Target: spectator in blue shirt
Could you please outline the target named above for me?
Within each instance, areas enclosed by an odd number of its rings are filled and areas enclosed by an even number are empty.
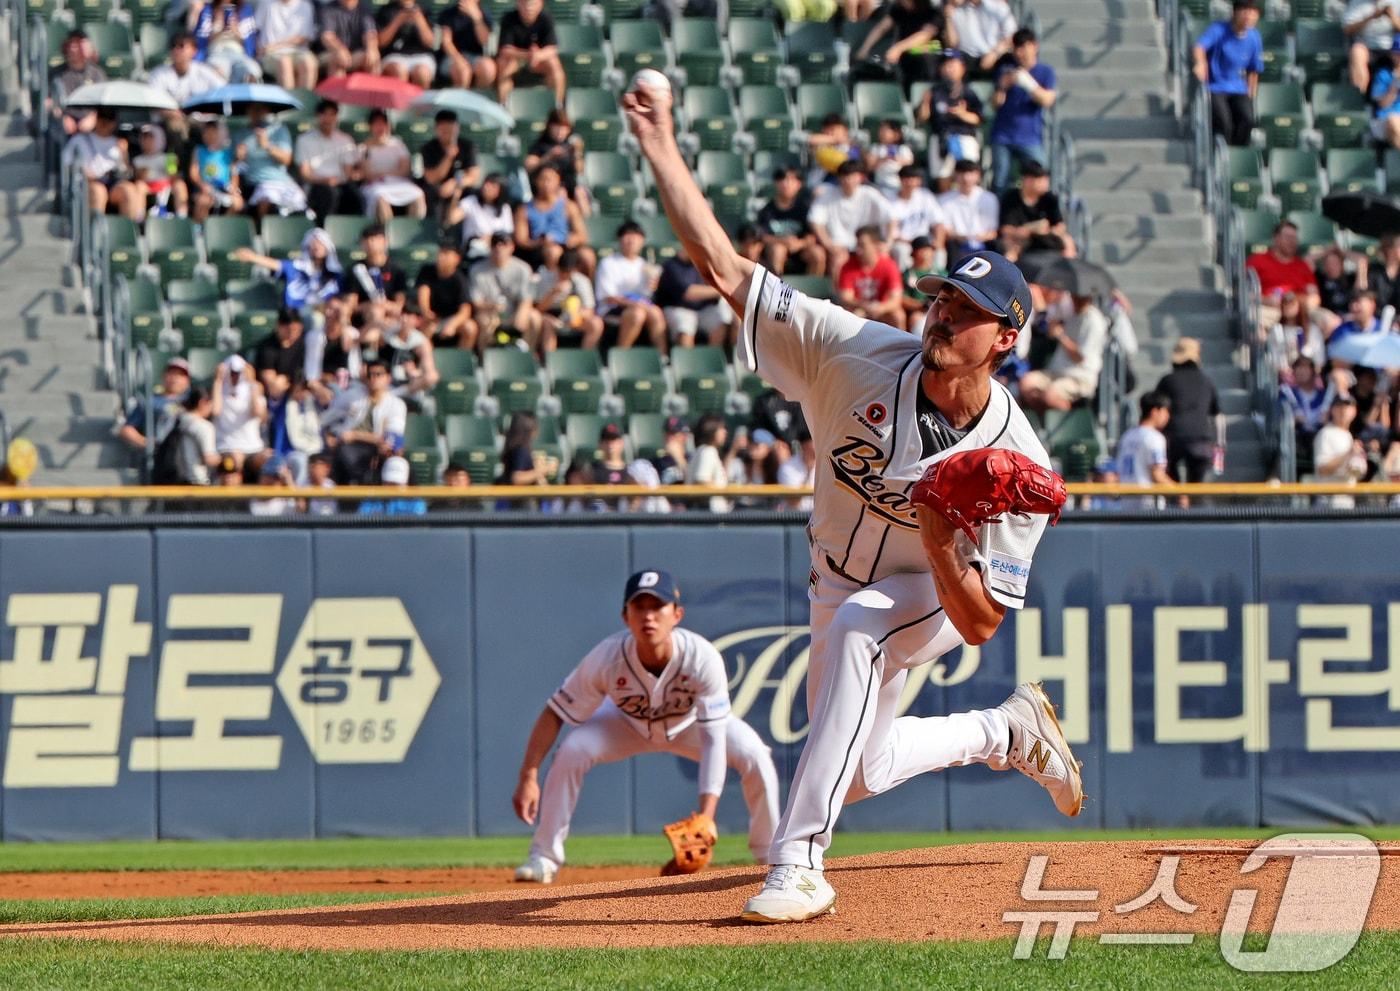
[[[1400,149],[1400,34],[1397,34],[1392,43],[1386,66],[1378,70],[1374,75],[1369,95],[1374,107],[1375,136]]]
[[[426,501],[420,498],[412,498],[403,495],[396,497],[364,500],[358,507],[358,514],[363,515],[423,515],[427,513]],[[398,455],[385,460],[381,473],[382,485],[403,491],[408,488],[410,477],[410,467],[407,461]]]
[[[1197,79],[1208,88],[1211,98],[1213,130],[1233,146],[1248,146],[1254,122],[1253,100],[1256,94],[1259,74],[1263,70],[1262,39],[1256,28],[1260,16],[1257,0],[1234,0],[1231,19],[1214,22],[1199,36],[1194,49],[1194,73]]]
[[[1014,33],[1012,57],[1001,70],[997,80],[994,102],[997,109],[990,136],[993,156],[993,189],[999,193],[1010,184],[1012,162],[1036,161],[1042,165],[1049,165],[1044,142],[1044,111],[1056,102],[1056,77],[1053,68],[1038,62],[1038,38],[1032,30],[1023,28]]]

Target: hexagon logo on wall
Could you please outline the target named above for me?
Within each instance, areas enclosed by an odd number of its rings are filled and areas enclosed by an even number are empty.
[[[441,678],[400,599],[386,598],[327,598],[314,601],[277,678],[277,686],[295,719],[316,762],[327,764],[401,763],[433,699]]]

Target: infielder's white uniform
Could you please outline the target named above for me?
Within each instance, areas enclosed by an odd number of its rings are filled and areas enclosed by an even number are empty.
[[[739,772],[750,821],[749,846],[757,860],[764,862],[777,821],[778,779],[769,748],[749,725],[731,713],[727,677],[721,655],[707,639],[677,626],[672,632],[673,656],[662,673],[654,675],[641,665],[631,633],[623,630],[606,638],[588,653],[548,701],[549,707],[573,729],[559,746],[544,781],[530,856],[564,864],[564,845],[585,774],[596,764],[612,762],[643,753],[669,752],[699,762],[699,793],[720,794],[727,764]]]
[[[993,379],[989,404],[965,436],[938,421],[929,427],[949,445],[926,457],[918,423],[921,365],[921,337],[856,316],[828,302],[808,298],[760,267],[752,278],[737,352],[748,367],[802,405],[817,451],[813,514],[809,525],[811,637],[807,691],[810,731],[767,860],[820,870],[841,804],[882,792],[919,773],[977,761],[1003,767],[1010,735],[1006,717],[997,709],[927,718],[893,717],[908,669],[931,660],[964,642],[941,608],[908,493],[929,465],[952,453],[986,447],[1010,448],[1048,467],[1048,455],[1008,391]],[[1022,607],[1033,554],[1048,517],[1009,515],[1003,522],[983,527],[975,544],[958,532],[958,548],[980,572],[990,596],[1010,608]]]

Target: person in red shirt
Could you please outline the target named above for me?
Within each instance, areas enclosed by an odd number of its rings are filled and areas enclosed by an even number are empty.
[[[1284,219],[1275,228],[1270,249],[1250,256],[1246,262],[1247,267],[1256,273],[1260,283],[1261,297],[1260,315],[1261,329],[1266,331],[1279,322],[1280,314],[1280,300],[1285,293],[1293,293],[1306,302],[1306,310],[1328,314],[1321,307],[1321,300],[1315,274],[1312,268],[1299,254],[1299,238],[1297,225]],[[1324,330],[1329,334],[1339,321],[1334,318]]]
[[[899,268],[890,255],[885,252],[880,230],[874,226],[863,226],[856,231],[856,251],[849,256],[837,275],[838,300],[845,308],[862,317],[902,329],[906,329],[905,314],[902,305],[902,282]]]

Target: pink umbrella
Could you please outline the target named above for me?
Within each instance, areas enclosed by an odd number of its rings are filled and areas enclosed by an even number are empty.
[[[346,76],[327,79],[314,90],[318,96],[340,103],[392,110],[405,109],[424,93],[421,88],[409,82],[388,77],[356,72]]]

